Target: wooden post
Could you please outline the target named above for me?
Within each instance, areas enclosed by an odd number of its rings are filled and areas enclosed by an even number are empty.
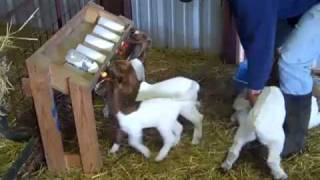
[[[36,111],[38,123],[40,130],[42,142],[44,149],[46,161],[49,170],[54,171],[64,171],[66,168],[64,157],[64,153],[62,140],[61,133],[59,127],[59,121],[57,115],[53,97],[53,93],[52,89],[50,85],[49,71],[47,69],[43,69],[29,61],[27,61],[27,67],[29,75],[30,81],[30,85],[31,91],[33,98]]]
[[[74,168],[79,168],[83,167],[81,165],[81,159],[79,155],[80,154],[65,154],[64,158],[65,158],[66,165],[67,169]]]
[[[89,87],[79,85],[78,83],[72,81],[72,79],[69,79],[69,91],[72,103],[77,133],[78,140],[80,151],[81,159],[84,172],[89,173],[98,171],[102,165],[101,155],[100,154],[95,121],[91,90]]]
[[[122,40],[126,38],[133,26],[133,22],[123,17],[116,16],[108,12],[104,11],[102,7],[92,3],[88,3],[88,5],[79,12],[58,31],[27,60],[27,65],[30,81],[24,79],[23,84],[26,94],[28,94],[28,84],[30,83],[31,94],[33,97],[36,110],[42,140],[48,168],[53,171],[62,171],[72,167],[82,166],[84,173],[90,173],[99,171],[102,166],[102,161],[99,148],[92,98],[92,89],[99,78],[100,72],[106,67],[108,63],[113,57],[114,52],[108,56],[104,64],[100,66],[99,71],[94,75],[79,71],[77,68],[66,65],[65,58],[66,53],[65,48],[72,48],[83,41],[82,37],[93,31],[89,29],[88,24],[95,24],[99,16],[103,16],[118,23],[125,25],[126,29],[114,48],[114,50],[120,47]],[[55,103],[54,104],[53,89],[70,96],[72,104],[79,146],[80,152],[80,156],[76,155],[69,155],[64,153],[63,145]]]

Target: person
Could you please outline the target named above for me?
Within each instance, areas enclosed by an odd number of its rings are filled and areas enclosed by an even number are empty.
[[[284,95],[286,110],[286,117],[284,125],[284,129],[286,137],[282,155],[283,158],[299,152],[305,148],[305,138],[307,134],[311,108],[311,102],[313,81],[311,75],[311,65],[314,59],[320,58],[320,0],[233,0],[229,0],[230,7],[235,20],[238,34],[248,62],[248,92],[247,96],[253,106],[261,91],[268,81],[273,65],[273,61],[278,20],[283,19],[290,19],[289,24],[294,24],[294,17],[302,16],[297,23],[296,26],[289,35],[279,49],[279,59],[278,63],[280,83],[280,87]],[[179,0],[183,2],[189,2],[191,1]]]
[[[305,138],[307,134],[311,108],[311,102],[313,81],[311,74],[311,66],[314,60],[320,57],[320,0],[261,0],[257,1],[253,0],[229,0],[231,10],[235,19],[237,30],[248,61],[248,86],[249,90],[247,96],[253,106],[268,79],[273,65],[273,60],[275,48],[277,25],[278,20],[290,18],[302,15],[292,31],[286,39],[279,49],[279,60],[278,62],[280,86],[284,96],[286,109],[286,117],[284,125],[284,129],[286,137],[284,147],[281,156],[286,157],[299,152],[303,150],[305,146]],[[272,123],[272,118],[269,122]]]

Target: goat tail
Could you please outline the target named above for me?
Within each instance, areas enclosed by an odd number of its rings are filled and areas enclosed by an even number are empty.
[[[309,123],[308,128],[310,129],[320,125],[320,112],[318,112],[315,116],[311,117]]]
[[[310,129],[315,127],[319,125],[320,123],[320,115],[319,110],[318,101],[316,97],[312,96],[311,104],[311,108],[310,119],[308,127]]]

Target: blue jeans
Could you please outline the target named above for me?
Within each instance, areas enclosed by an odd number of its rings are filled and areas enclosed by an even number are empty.
[[[283,92],[287,94],[298,95],[304,95],[308,94],[312,91],[313,81],[311,75],[311,68],[313,61],[320,58],[320,3],[319,3],[306,12],[301,18],[298,23],[296,27],[289,36],[280,49],[281,56],[279,62],[280,87]]]

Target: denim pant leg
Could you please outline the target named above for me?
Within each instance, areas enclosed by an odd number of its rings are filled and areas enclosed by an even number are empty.
[[[311,8],[310,10],[303,15],[296,27],[282,46],[280,51],[281,55],[279,62],[280,88],[283,92],[287,94],[298,95],[304,95],[309,93],[312,91],[313,81],[311,75],[311,66],[314,60],[319,57],[320,51],[320,3]]]

